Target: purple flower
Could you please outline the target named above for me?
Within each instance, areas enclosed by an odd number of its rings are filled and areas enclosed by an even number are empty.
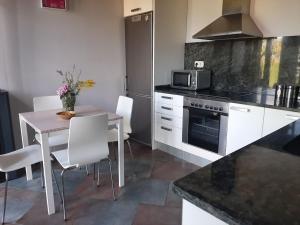
[[[59,87],[57,91],[57,95],[61,96],[59,97],[61,98],[62,97],[69,92],[69,86],[66,84],[62,85],[64,86]]]

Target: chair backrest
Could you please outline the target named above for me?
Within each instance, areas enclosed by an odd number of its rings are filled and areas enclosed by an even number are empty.
[[[34,111],[43,111],[57,109],[62,109],[63,107],[62,102],[59,97],[60,96],[43,96],[39,97],[34,97],[33,100],[33,105]]]
[[[132,133],[131,125],[131,121],[133,104],[133,99],[128,97],[123,96],[119,96],[118,103],[116,111],[116,114],[122,116],[123,118],[123,125],[124,133],[130,134],[131,133]]]
[[[69,136],[68,149],[68,160],[71,165],[84,165],[94,163],[108,157],[109,153],[108,142],[108,114],[99,114],[97,115],[88,116],[82,117],[73,117],[70,122]]]

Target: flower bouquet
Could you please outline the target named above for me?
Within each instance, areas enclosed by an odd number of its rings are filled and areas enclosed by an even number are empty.
[[[74,109],[76,101],[76,96],[79,95],[80,91],[85,88],[90,88],[94,87],[95,83],[93,80],[86,80],[84,81],[80,80],[81,71],[78,73],[76,69],[74,64],[72,72],[66,71],[68,72],[64,72],[61,70],[57,70],[57,72],[63,79],[62,83],[63,83],[61,87],[58,88],[57,93],[62,101],[63,107],[66,111],[74,111]]]

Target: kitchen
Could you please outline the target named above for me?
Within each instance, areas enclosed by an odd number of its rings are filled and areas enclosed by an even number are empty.
[[[78,99],[78,105],[86,104],[100,106],[109,112],[114,111],[118,96],[125,95],[133,99],[131,146],[125,142],[125,186],[120,185],[116,202],[111,203],[110,194],[103,204],[113,211],[107,214],[95,215],[102,206],[92,200],[95,207],[90,209],[85,216],[94,224],[181,224],[186,225],[211,224],[300,224],[299,211],[297,203],[299,186],[295,178],[299,169],[297,152],[300,111],[298,107],[299,81],[300,30],[298,24],[300,3],[296,0],[285,1],[259,0],[139,0],[91,1],[70,0],[68,11],[41,9],[38,0],[30,0],[27,4],[19,0],[0,0],[1,32],[6,33],[0,40],[2,44],[0,63],[0,75],[1,89],[9,90],[12,119],[13,134],[17,146],[21,145],[18,114],[32,111],[32,97],[52,94],[57,81],[51,77],[57,66],[75,64],[88,73],[97,85],[88,93],[82,93]],[[36,210],[40,214],[46,214],[39,219],[34,219],[34,211],[24,212],[23,224],[46,223],[54,216],[55,224],[62,224],[61,210],[48,218],[47,212]],[[116,160],[113,166],[122,184],[122,160]],[[176,199],[176,207],[164,208],[170,198]],[[117,208],[119,214],[112,219],[106,219]],[[118,144],[119,152],[113,158],[122,157],[122,145]],[[76,223],[76,213],[72,213],[72,222]],[[157,191],[147,189],[157,184]],[[159,160],[149,164],[149,151],[151,160]],[[102,215],[107,222],[99,222]],[[93,206],[84,201],[88,209]],[[87,223],[79,219],[76,224]],[[168,175],[167,182],[161,178]],[[136,202],[135,195],[142,199]],[[286,174],[285,164],[290,173]],[[142,168],[148,171],[137,171]]]

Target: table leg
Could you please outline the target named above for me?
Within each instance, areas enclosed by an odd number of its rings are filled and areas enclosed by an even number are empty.
[[[117,124],[118,130],[118,165],[119,183],[119,187],[123,187],[125,185],[124,172],[124,148],[123,125],[123,121],[121,118]]]
[[[44,134],[40,134],[42,153],[43,164],[44,174],[44,180],[46,195],[47,204],[48,210],[48,214],[50,215],[55,213],[54,197],[53,190],[52,178],[51,167],[50,148],[49,149],[48,134],[46,133]]]
[[[26,123],[22,118],[23,117],[19,117],[20,127],[21,131],[22,145],[24,147],[25,147],[29,145],[28,138],[27,124]],[[32,170],[31,166],[27,166],[26,168],[25,166],[26,172],[27,181],[28,181],[33,179]]]

